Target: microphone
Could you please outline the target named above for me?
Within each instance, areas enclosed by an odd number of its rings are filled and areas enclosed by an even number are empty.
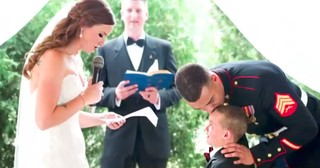
[[[93,73],[92,84],[95,84],[99,82],[99,78],[101,71],[102,67],[103,69],[104,63],[104,58],[101,56],[95,56],[93,59]],[[90,105],[89,106],[89,112],[94,113],[96,108],[96,105],[94,104]]]
[[[101,56],[95,56],[93,60],[93,73],[92,84],[98,83],[99,81],[99,76],[104,65],[104,58]]]

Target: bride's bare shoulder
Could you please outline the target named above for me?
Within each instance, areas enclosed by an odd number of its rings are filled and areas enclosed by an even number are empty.
[[[63,60],[63,53],[62,53],[55,49],[50,49],[46,51],[45,51],[42,56],[42,58],[46,59],[55,60],[60,61],[58,60]]]
[[[55,69],[58,70],[60,69],[56,69],[57,68],[63,68],[65,66],[64,63],[64,55],[60,52],[53,49],[52,49],[45,51],[39,61],[40,66],[40,68],[42,64],[45,67],[55,68]]]

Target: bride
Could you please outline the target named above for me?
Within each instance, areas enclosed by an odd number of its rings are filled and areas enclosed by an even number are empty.
[[[115,23],[113,14],[109,6],[101,0],[82,0],[72,7],[65,18],[58,22],[49,36],[43,39],[29,54],[23,70],[19,102],[19,110],[16,135],[15,163],[15,168],[87,168],[89,167],[85,154],[85,143],[81,128],[91,127],[105,124],[112,129],[118,129],[124,124],[125,120],[121,119],[112,120],[112,119],[122,117],[114,113],[88,113],[80,110],[90,104],[94,104],[100,101],[103,87],[101,82],[94,84],[87,84],[83,71],[83,65],[81,57],[77,54],[82,50],[88,52],[92,52],[98,47],[104,44],[104,40],[111,32]]]

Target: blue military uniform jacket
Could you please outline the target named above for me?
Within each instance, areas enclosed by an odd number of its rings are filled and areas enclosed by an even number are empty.
[[[289,81],[281,69],[275,65],[265,61],[245,61],[239,62],[222,64],[212,69],[213,72],[217,73],[223,83],[225,91],[225,101],[231,105],[236,105],[242,107],[251,121],[248,127],[248,133],[260,135],[268,134],[276,131],[286,126],[286,130],[282,131],[278,136],[267,136],[268,142],[258,144],[250,149],[255,160],[256,165],[268,167],[268,165],[279,156],[295,151],[313,139],[318,134],[318,126],[320,122],[320,115],[319,100],[303,91],[293,83]]]

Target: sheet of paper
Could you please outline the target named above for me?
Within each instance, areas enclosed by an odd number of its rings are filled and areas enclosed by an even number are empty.
[[[150,107],[146,107],[146,108],[141,109],[124,116],[122,117],[126,119],[133,117],[147,117],[150,122],[156,127],[157,126],[158,118],[154,112]],[[109,122],[122,120],[122,118],[117,118],[113,119],[107,119],[107,123]]]

